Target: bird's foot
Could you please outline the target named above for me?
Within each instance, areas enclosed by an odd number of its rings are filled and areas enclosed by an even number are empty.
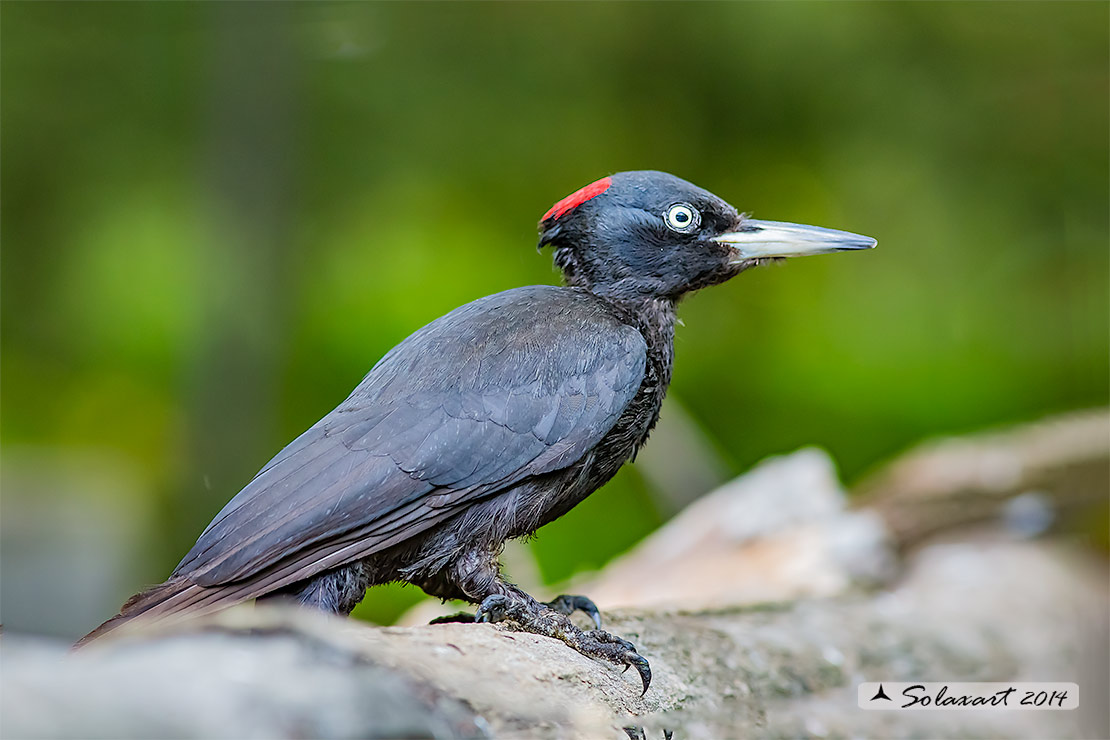
[[[581,611],[589,617],[597,629],[601,629],[601,618],[599,610],[591,600],[583,596],[563,594],[550,601],[541,603],[541,606],[545,606],[561,614],[569,616],[577,611]],[[437,617],[430,621],[429,625],[452,623],[472,623],[476,621],[499,621],[505,618],[504,614],[497,619],[478,620],[476,614],[465,612],[459,612],[454,614]]]
[[[648,661],[640,656],[632,643],[599,629],[587,631],[582,630],[573,624],[562,610],[581,610],[593,616],[588,607],[597,608],[588,600],[581,597],[559,597],[550,604],[541,604],[527,597],[514,599],[498,593],[484,599],[473,618],[475,622],[493,622],[512,621],[524,631],[558,639],[585,656],[627,667],[635,667],[643,684],[642,696],[650,685],[652,675]],[[594,620],[599,622],[599,616]]]
[[[580,611],[587,615],[593,622],[596,629],[601,630],[601,618],[599,610],[591,600],[583,596],[563,594],[548,602],[544,602],[543,605],[561,614],[569,616],[575,612]]]

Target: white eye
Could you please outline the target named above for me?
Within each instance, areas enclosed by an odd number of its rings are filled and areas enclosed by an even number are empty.
[[[670,206],[665,215],[665,222],[670,229],[680,232],[690,232],[698,227],[700,220],[700,216],[697,210],[688,204],[681,203]]]

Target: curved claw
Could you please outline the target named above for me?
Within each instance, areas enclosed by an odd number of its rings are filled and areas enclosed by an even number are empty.
[[[591,600],[583,596],[562,594],[544,605],[558,612],[568,616],[577,610],[585,613],[593,622],[596,629],[600,630],[602,624],[599,610]]]
[[[639,674],[643,685],[643,689],[641,696],[645,695],[651,682],[652,674],[648,661],[638,654],[631,651],[624,656],[628,662],[628,666],[635,667]]]

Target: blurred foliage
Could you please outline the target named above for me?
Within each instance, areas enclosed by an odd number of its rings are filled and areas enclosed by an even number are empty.
[[[2,443],[11,446],[103,448],[131,458],[157,503],[155,551],[136,554],[148,582],[161,580],[223,503],[278,449],[340,401],[379,356],[417,327],[468,300],[513,286],[556,281],[548,256],[535,254],[535,222],[552,201],[607,172],[643,168],[672,170],[760,217],[845,228],[879,238],[875,252],[798,260],[744,275],[685,304],[673,391],[736,474],[766,455],[813,443],[829,448],[848,479],[923,436],[1024,419],[1108,401],[1108,5],[1104,3],[802,3],[496,4],[4,3],[0,39],[2,102]],[[542,531],[532,548],[548,581],[602,564],[662,521],[650,482],[633,466],[571,514]],[[388,621],[416,592],[373,593],[363,615]],[[18,505],[19,491],[4,491],[5,506]]]

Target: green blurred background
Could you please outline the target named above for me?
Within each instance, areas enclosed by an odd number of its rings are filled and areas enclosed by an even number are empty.
[[[752,272],[683,305],[674,381],[660,431],[639,462],[527,546],[539,568],[529,578],[550,583],[601,565],[653,529],[685,502],[768,455],[815,443],[832,451],[847,482],[924,436],[965,431],[1108,402],[1108,84],[1110,5],[1103,3],[305,4],[301,3],[3,3],[0,30],[2,253],[3,610],[5,626],[71,635],[89,629],[138,587],[162,580],[210,519],[273,453],[338,403],[385,351],[421,325],[466,301],[514,286],[558,281],[548,256],[535,253],[535,222],[552,202],[598,177],[622,169],[661,168],[693,181],[759,217],[844,228],[878,238],[875,252],[798,260]],[[358,614],[387,622],[421,596],[414,588],[373,591]]]

